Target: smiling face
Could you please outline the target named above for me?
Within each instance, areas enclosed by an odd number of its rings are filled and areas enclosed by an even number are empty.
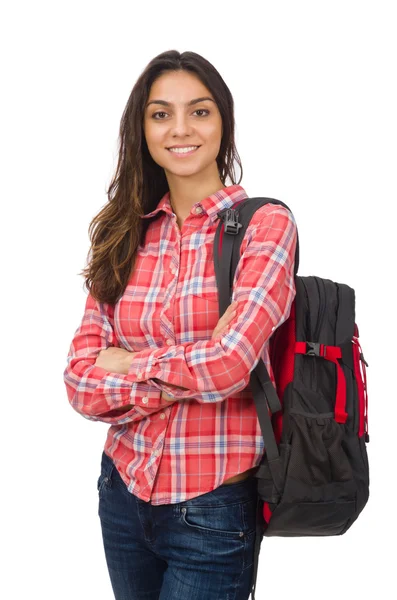
[[[168,180],[173,178],[202,175],[207,176],[217,172],[216,158],[220,149],[222,134],[222,121],[221,116],[212,94],[195,75],[185,71],[163,73],[152,85],[145,110],[143,127],[148,149],[154,161],[164,169]],[[194,151],[187,154],[177,154],[167,149],[173,146],[200,146]],[[156,100],[161,102],[151,103]]]

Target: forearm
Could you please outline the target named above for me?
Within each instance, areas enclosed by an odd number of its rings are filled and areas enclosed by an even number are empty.
[[[112,324],[109,318],[113,319],[113,310],[110,306],[99,303],[89,294],[86,301],[85,311],[80,325],[75,333],[68,352],[66,367],[63,374],[69,402],[76,411],[87,419],[105,422],[114,425],[140,420],[169,406],[170,401],[162,397],[161,390],[149,382],[136,382],[128,373],[128,365],[134,353],[118,347],[118,341],[115,336]]]
[[[128,373],[138,381],[147,381],[172,400],[194,399],[200,402],[215,402],[220,401],[246,387],[249,380],[249,369],[247,364],[243,365],[240,356],[232,356],[222,344],[220,339],[217,343],[213,341],[182,344],[162,350],[136,352]],[[190,364],[196,365],[196,360],[194,356],[195,350],[201,355],[206,354],[209,358],[206,362],[204,368],[191,369]],[[153,361],[158,359],[160,364],[153,366]],[[203,373],[207,373],[207,377],[203,377]]]
[[[160,390],[149,382],[132,382],[124,375],[117,373],[110,373],[101,368],[94,365],[84,368],[82,364],[77,365],[70,362],[64,373],[64,379],[70,404],[79,414],[90,420],[105,422],[114,425],[140,420],[170,405],[170,401],[162,397]]]

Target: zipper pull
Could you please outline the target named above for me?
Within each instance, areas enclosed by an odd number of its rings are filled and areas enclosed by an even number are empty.
[[[367,362],[365,360],[362,351],[359,356],[361,361],[366,365],[367,368],[369,366]]]

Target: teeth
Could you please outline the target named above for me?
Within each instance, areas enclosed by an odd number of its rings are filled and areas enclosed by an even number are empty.
[[[170,148],[169,150],[173,152],[182,153],[186,153],[191,151],[199,147],[197,146],[191,146],[193,147],[179,148]]]

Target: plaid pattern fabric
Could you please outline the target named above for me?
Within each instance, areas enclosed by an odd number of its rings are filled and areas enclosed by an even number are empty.
[[[211,337],[219,318],[218,297],[213,260],[213,246],[219,211],[248,196],[243,187],[236,184],[221,189],[193,206],[180,231],[167,192],[152,212],[141,218],[147,218],[161,211],[161,215],[149,225],[143,245],[139,247],[135,268],[124,293],[115,306],[97,302],[88,294],[82,320],[71,342],[64,377],[69,402],[74,409],[86,418],[110,424],[104,450],[113,460],[129,491],[141,499],[156,505],[181,502],[213,490],[229,478],[259,464],[264,452],[263,440],[249,383],[250,374],[261,357],[274,383],[274,376],[269,362],[268,341],[274,329],[288,318],[296,291],[293,273],[297,232],[293,215],[283,207],[271,204],[261,207],[252,218],[241,246],[240,259],[233,283],[233,300],[238,302],[237,313],[222,336],[214,342]],[[128,374],[111,373],[94,365],[99,352],[111,345],[135,352]],[[162,389],[171,399],[161,398]],[[126,413],[119,410],[130,405]]]

